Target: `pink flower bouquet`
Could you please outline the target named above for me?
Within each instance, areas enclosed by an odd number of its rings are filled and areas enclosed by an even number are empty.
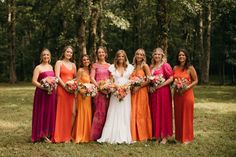
[[[76,92],[78,87],[78,83],[76,79],[74,79],[67,81],[65,84],[65,88],[71,93],[75,93]]]
[[[50,77],[47,77],[41,80],[40,83],[42,87],[43,88],[47,90],[49,95],[50,94],[51,94],[53,90],[57,87],[58,81],[59,81],[57,77],[53,77],[49,76]]]
[[[81,93],[83,96],[84,97],[89,96],[93,97],[96,96],[97,92],[97,89],[95,85],[90,83],[80,83],[79,82],[78,91],[81,91]]]
[[[158,75],[153,76],[155,75],[153,75],[148,77],[148,81],[149,80],[152,87],[157,88],[157,86],[158,86],[164,83],[165,81],[165,79],[162,74]]]
[[[175,78],[173,83],[172,88],[174,88],[176,92],[180,95],[182,95],[183,92],[187,89],[189,82],[186,78]]]
[[[137,86],[141,86],[141,84],[145,81],[143,77],[135,76],[130,78],[130,82],[131,88]]]

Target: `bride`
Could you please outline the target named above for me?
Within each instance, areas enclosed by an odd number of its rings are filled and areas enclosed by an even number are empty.
[[[127,94],[125,97],[120,97],[114,94],[111,95],[108,111],[106,121],[103,129],[101,138],[96,141],[100,142],[107,142],[112,144],[115,143],[128,143],[128,144],[132,142],[130,129],[131,107],[131,99],[130,92],[128,89]],[[133,70],[133,66],[130,64],[128,64],[128,59],[126,54],[124,50],[119,50],[116,54],[114,61],[114,65],[113,63],[109,68],[109,72],[110,71],[115,83],[117,87],[121,87],[119,86],[125,87],[129,82],[129,78]]]

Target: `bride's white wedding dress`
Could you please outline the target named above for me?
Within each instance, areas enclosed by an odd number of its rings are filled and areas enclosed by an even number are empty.
[[[117,143],[131,143],[132,141],[130,128],[131,112],[131,99],[130,90],[129,93],[123,100],[119,101],[117,97],[111,94],[109,106],[108,110],[105,124],[103,129],[101,138],[96,141],[100,142]],[[110,71],[114,79],[116,84],[121,85],[126,84],[129,80],[129,78],[133,70],[133,66],[129,64],[124,73],[123,76],[115,69],[114,65],[109,66],[109,71]]]

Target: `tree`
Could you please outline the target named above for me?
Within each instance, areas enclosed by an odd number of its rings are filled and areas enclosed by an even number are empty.
[[[169,24],[170,20],[168,16],[168,1],[166,0],[157,0],[157,8],[156,17],[158,29],[158,33],[159,33],[158,37],[158,41],[157,46],[162,48],[167,55],[168,44],[168,40]]]
[[[8,14],[9,32],[9,43],[10,57],[9,61],[10,65],[10,73],[9,71],[10,76],[9,81],[10,79],[10,83],[16,83],[17,79],[16,72],[16,66],[15,68],[16,62],[16,0],[10,0],[8,3]]]

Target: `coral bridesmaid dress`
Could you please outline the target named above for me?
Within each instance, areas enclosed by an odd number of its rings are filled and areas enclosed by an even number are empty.
[[[67,142],[71,140],[72,124],[72,119],[73,107],[75,99],[75,98],[74,94],[71,94],[66,91],[60,84],[57,89],[57,103],[56,122],[55,129],[54,142]],[[75,75],[75,69],[73,65],[72,68],[73,69],[68,69],[62,62],[60,69],[60,77],[64,83],[65,82],[66,82],[73,79]]]
[[[194,137],[193,132],[193,120],[194,100],[194,94],[192,89],[190,89],[186,91],[181,95],[179,95],[176,91],[174,94],[174,103],[175,123],[175,139],[181,142],[190,142],[192,141]],[[174,71],[174,79],[177,78],[184,78],[188,80],[189,81],[191,81],[191,78],[189,74],[188,74],[186,70],[187,69],[183,70],[178,67],[176,67],[176,68]]]

